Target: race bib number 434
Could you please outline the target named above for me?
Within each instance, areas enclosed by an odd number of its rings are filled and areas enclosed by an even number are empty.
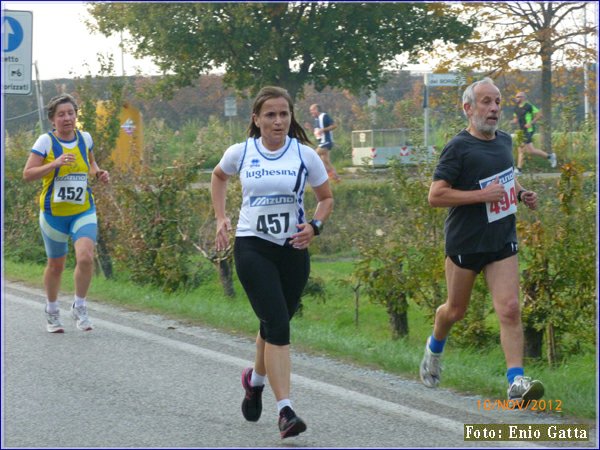
[[[54,194],[53,201],[56,203],[64,202],[78,204],[84,204],[86,198],[87,182],[87,174],[77,173],[79,174],[71,174],[54,178]]]
[[[517,213],[517,197],[516,193],[513,168],[511,168],[479,181],[481,189],[485,188],[489,184],[498,179],[500,184],[504,187],[504,196],[502,200],[498,202],[487,202],[486,207],[487,215],[489,223],[499,220],[509,215]]]

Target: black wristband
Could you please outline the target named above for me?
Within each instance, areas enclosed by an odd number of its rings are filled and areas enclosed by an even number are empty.
[[[319,220],[314,219],[309,222],[309,223],[313,229],[314,233],[315,237],[316,236],[320,235],[321,232],[323,227],[323,223]]]
[[[527,192],[525,189],[522,189],[518,192],[517,197],[518,202],[522,202],[522,193]]]

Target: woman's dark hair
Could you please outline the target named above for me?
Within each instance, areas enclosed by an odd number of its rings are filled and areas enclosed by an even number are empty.
[[[62,104],[68,103],[72,104],[76,113],[78,112],[78,108],[77,104],[75,100],[71,95],[67,94],[61,94],[61,95],[53,97],[49,102],[46,107],[48,112],[47,116],[49,120],[52,120],[56,112],[57,107]]]
[[[293,101],[286,89],[274,86],[266,86],[261,89],[255,99],[252,108],[253,115],[259,115],[263,104],[268,100],[275,98],[284,98],[288,103],[291,116],[291,122],[288,134],[289,138],[296,138],[300,142],[307,145],[312,144],[302,126],[297,122],[294,113]],[[260,137],[261,135],[260,130],[254,122],[252,117],[247,132],[249,137]]]

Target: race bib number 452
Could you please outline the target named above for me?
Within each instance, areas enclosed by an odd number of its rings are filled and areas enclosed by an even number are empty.
[[[87,174],[78,173],[57,177],[54,180],[54,192],[53,201],[56,203],[64,202],[78,204],[84,204],[86,198],[87,182]]]
[[[515,214],[517,210],[517,197],[516,193],[513,168],[511,168],[481,180],[478,182],[482,190],[484,188],[498,178],[500,184],[504,187],[504,196],[502,200],[498,202],[487,202],[486,207],[487,215],[489,223],[496,221],[512,214]]]

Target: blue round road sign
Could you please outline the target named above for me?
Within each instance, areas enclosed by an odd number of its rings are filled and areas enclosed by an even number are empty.
[[[19,21],[12,17],[8,16],[4,17],[3,32],[2,40],[5,52],[11,52],[18,48],[21,44],[23,40],[24,34],[23,29]]]

